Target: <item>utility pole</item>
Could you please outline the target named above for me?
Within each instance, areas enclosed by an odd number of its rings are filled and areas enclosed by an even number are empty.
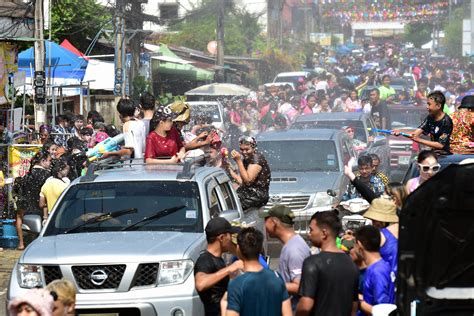
[[[225,4],[225,0],[218,0],[217,7],[217,54],[216,63],[219,68],[217,72],[217,82],[225,82],[224,63],[224,18]]]
[[[474,0],[471,0],[470,20],[471,32],[471,40],[470,44],[471,48],[469,54],[470,57],[473,54],[474,50]]]
[[[43,0],[35,0],[35,27],[34,34],[35,32],[34,53],[35,67],[34,80],[35,98],[34,102],[35,116],[35,129],[39,130],[39,126],[46,123],[47,110],[46,105],[46,94],[45,71],[44,63],[45,59],[44,33],[43,30],[44,26],[43,5]]]
[[[125,44],[124,5],[123,0],[116,0],[115,18],[115,52],[114,61],[115,65],[114,94],[117,100],[125,96],[124,82]]]
[[[143,28],[143,24],[142,3],[147,3],[147,0],[136,0],[132,2],[132,5],[130,14],[130,18],[126,20],[127,29],[130,28],[134,30],[134,31],[129,39],[129,44],[131,55],[131,60],[129,80],[128,79],[129,87],[129,95],[133,95],[143,91],[133,91],[133,80],[139,75],[140,61],[141,45],[144,37],[142,32]]]

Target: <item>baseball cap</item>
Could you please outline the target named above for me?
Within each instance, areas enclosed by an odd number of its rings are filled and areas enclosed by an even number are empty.
[[[211,219],[207,224],[205,229],[206,235],[206,236],[211,237],[215,237],[221,234],[228,233],[229,233],[233,234],[241,232],[239,227],[232,226],[226,219],[219,217],[218,217]]]
[[[293,225],[295,216],[294,214],[288,206],[284,205],[275,205],[270,209],[266,212],[260,213],[259,217],[263,218],[274,217],[278,218],[281,222],[291,225]]]

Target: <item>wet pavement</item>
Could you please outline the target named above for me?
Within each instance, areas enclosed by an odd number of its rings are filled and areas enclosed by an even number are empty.
[[[2,251],[0,251],[0,310],[0,316],[6,315],[5,305],[6,293],[8,284],[10,277],[11,271],[13,267],[15,262],[21,255],[22,251],[20,251],[9,249],[5,249]]]

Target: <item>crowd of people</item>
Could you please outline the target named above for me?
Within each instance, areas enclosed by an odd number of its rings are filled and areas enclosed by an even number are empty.
[[[244,211],[244,223],[261,217],[262,227],[236,227],[219,216],[210,220],[205,229],[208,245],[195,264],[194,271],[196,289],[204,305],[205,315],[370,315],[374,305],[395,302],[395,280],[397,275],[398,217],[407,196],[440,170],[438,155],[470,150],[474,143],[472,131],[474,102],[471,68],[454,59],[437,61],[424,55],[387,45],[377,49],[368,49],[365,53],[340,56],[335,64],[325,65],[327,69],[313,76],[301,77],[295,85],[263,86],[246,97],[220,100],[223,104],[228,128],[224,132],[213,127],[209,117],[201,116],[191,117],[189,105],[181,100],[165,105],[157,103],[153,95],[143,92],[138,102],[123,98],[115,106],[122,122],[123,145],[101,153],[99,159],[138,160],[146,164],[178,164],[188,159],[203,156],[208,165],[225,169],[233,182]],[[271,171],[264,155],[259,151],[255,136],[261,131],[286,129],[300,115],[340,111],[369,113],[379,129],[391,129],[388,105],[400,102],[408,107],[426,106],[427,117],[414,132],[405,136],[430,149],[419,152],[417,160],[419,176],[403,184],[391,182],[378,168],[380,157],[364,153],[365,144],[355,140],[352,145],[359,154],[355,173],[349,163],[343,170],[351,183],[342,199],[364,198],[371,205],[364,215],[373,224],[343,232],[340,216],[337,211],[316,212],[309,221],[309,244],[294,231],[295,215],[286,205],[276,205],[266,212],[261,212],[269,199]],[[86,116],[67,114],[58,116],[55,127],[42,125],[34,142],[43,146],[33,158],[29,172],[15,181],[19,249],[25,249],[21,226],[24,213],[39,213],[46,220],[56,201],[70,181],[80,176],[90,162],[88,152],[98,144],[121,133],[117,128],[105,122],[99,113],[92,111]],[[38,290],[22,300],[13,301],[9,308],[13,316],[31,307],[40,315],[50,315],[55,303],[65,297],[56,290]],[[271,271],[264,259],[264,242],[266,235],[280,241],[282,245],[277,272]],[[393,78],[404,77],[407,73],[416,79],[417,91],[397,91],[390,85]],[[0,122],[2,139],[7,142],[11,136]],[[222,259],[225,252],[234,255],[231,263]],[[354,127],[347,126],[342,129],[349,134],[354,133]],[[364,89],[369,91],[367,100],[360,98]],[[69,297],[65,306],[73,306],[74,299]],[[395,129],[392,135],[404,135]]]

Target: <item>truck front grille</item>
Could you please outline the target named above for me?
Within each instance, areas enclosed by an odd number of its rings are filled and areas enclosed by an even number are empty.
[[[127,265],[105,265],[103,266],[73,266],[72,271],[77,284],[81,288],[86,290],[99,289],[116,289],[119,285],[121,281]]]
[[[45,284],[48,284],[55,280],[60,279],[63,277],[62,273],[59,266],[53,265],[55,266],[43,266],[44,277],[45,279]]]
[[[293,211],[297,210],[301,210],[307,207],[308,204],[311,196],[309,195],[293,195],[295,196],[285,195],[280,196],[278,195],[272,195],[269,201],[265,207],[265,211],[269,209],[273,206],[279,204],[285,205],[289,207]]]
[[[132,287],[148,286],[156,284],[157,280],[159,264],[157,263],[149,263],[145,264],[140,264],[135,275],[135,278],[133,284],[132,282]]]

